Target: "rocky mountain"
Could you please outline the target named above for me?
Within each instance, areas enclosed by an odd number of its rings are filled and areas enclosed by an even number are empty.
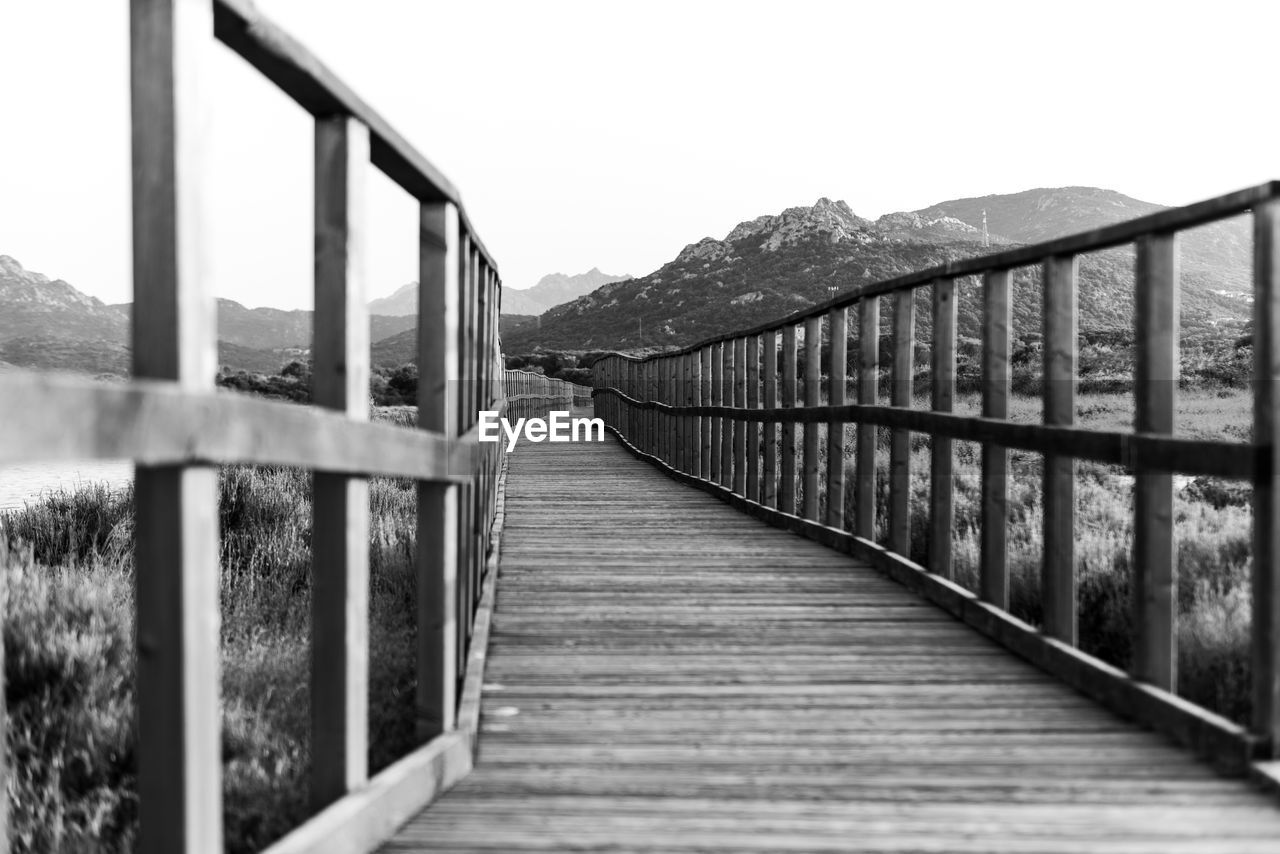
[[[823,198],[811,207],[796,207],[741,223],[721,240],[709,237],[685,247],[674,259],[648,276],[608,285],[542,315],[540,328],[515,331],[506,342],[507,353],[529,352],[538,348],[576,350],[684,345],[724,330],[749,327],[782,316],[858,286],[1030,240],[1044,240],[1162,209],[1109,191],[1084,188],[1067,188],[946,202],[918,211],[887,214],[874,221],[856,215],[847,203]],[[1182,314],[1184,327],[1242,326],[1249,313],[1246,291],[1250,267],[1247,223],[1232,221],[1188,233],[1183,240]],[[1132,249],[1122,248],[1080,258],[1081,330],[1127,329],[1132,317]],[[1026,268],[1015,276],[1015,328],[1019,335],[1035,335],[1040,327],[1038,270]],[[981,328],[976,289],[961,287],[961,335],[976,336]],[[929,307],[924,303],[916,316],[923,334],[929,329]],[[983,246],[982,210],[987,212],[991,246]]]
[[[417,295],[418,283],[414,281],[403,285],[390,295],[370,301],[368,305],[371,315],[394,316],[415,316],[417,312]]]
[[[128,314],[81,292],[61,279],[53,280],[37,272],[26,270],[16,259],[0,254],[0,340],[18,337],[36,337],[47,334],[68,338],[74,337],[90,341],[106,340],[123,341],[128,335]]]
[[[1013,194],[968,198],[939,203],[915,213],[923,218],[951,218],[980,230],[984,211],[994,241],[1030,244],[1093,229],[1165,210],[1166,206],[1138,200],[1114,191],[1087,187],[1068,187],[1055,189],[1035,189]],[[1183,272],[1223,278],[1229,292],[1245,295],[1251,288],[1248,259],[1251,248],[1250,224],[1247,217],[1238,217],[1180,233]]]
[[[386,337],[374,343],[371,350],[371,360],[374,367],[395,368],[410,363],[417,364],[417,344],[416,327],[403,332]],[[538,321],[537,316],[501,314],[499,321],[499,335],[504,343],[517,332],[536,329]]]
[[[502,314],[519,315],[539,315],[551,308],[569,302],[608,284],[632,279],[629,274],[616,275],[604,273],[596,267],[584,273],[573,275],[554,273],[544,276],[531,288],[519,290],[511,288],[504,289],[502,308]]]
[[[1004,195],[994,195],[945,201],[914,213],[926,219],[949,217],[981,231],[983,212],[986,212],[989,231],[1013,242],[1027,244],[1040,242],[1164,210],[1161,205],[1140,201],[1111,190],[1086,187],[1067,187],[1052,189],[1042,188]]]
[[[0,255],[0,360],[18,367],[41,368],[124,375],[130,370],[130,304],[107,305],[68,284],[25,269],[12,257]],[[304,356],[311,346],[312,311],[263,308],[249,309],[234,301],[220,298],[217,302],[220,363],[237,370],[260,372],[276,370],[287,361]],[[372,342],[415,328],[416,317],[374,315],[370,318]]]
[[[527,289],[503,288],[502,315],[522,315],[536,316],[555,306],[569,302],[606,284],[632,279],[630,275],[615,275],[604,273],[596,267],[584,273],[575,275],[555,273],[544,276],[537,284]],[[389,296],[373,300],[368,304],[372,315],[402,316],[417,315],[417,282],[411,282],[401,287]]]

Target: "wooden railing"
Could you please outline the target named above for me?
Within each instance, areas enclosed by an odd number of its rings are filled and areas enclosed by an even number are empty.
[[[591,387],[574,384],[558,378],[550,378],[535,372],[507,369],[504,373],[504,386],[508,417],[512,418],[543,414],[553,409],[561,408],[566,410],[590,402]]]
[[[131,0],[133,179],[133,382],[115,386],[17,371],[0,377],[0,462],[121,457],[136,461],[136,638],[137,648],[139,847],[140,852],[222,852],[217,465],[226,463],[291,466],[314,470],[311,710],[311,800],[322,812],[272,850],[368,851],[405,818],[470,768],[476,711],[459,727],[459,687],[477,675],[465,671],[494,523],[502,445],[476,442],[476,410],[502,407],[498,326],[500,283],[496,266],[468,220],[456,189],[423,157],[306,50],[241,0]],[[304,407],[214,392],[216,345],[214,303],[202,258],[206,174],[200,151],[206,123],[199,89],[214,35],[315,116],[314,407]],[[367,779],[369,475],[408,477],[419,481],[417,531],[417,731],[426,745],[372,779]],[[420,203],[418,363],[420,367],[418,431],[369,423],[369,318],[361,264],[366,253],[363,183],[372,164]]]
[[[1240,770],[1256,757],[1280,755],[1280,484],[1276,461],[1280,425],[1280,186],[1273,183],[1071,237],[965,260],[862,287],[783,319],[643,360],[612,354],[594,363],[597,415],[636,452],[758,517],[869,559],[961,617],[1082,690]],[[1173,472],[1250,480],[1253,486],[1252,615],[1253,721],[1247,730],[1175,696],[1177,659]],[[1178,373],[1178,231],[1252,210],[1254,243],[1254,418],[1252,442],[1239,444],[1174,437],[1173,424]],[[1136,477],[1133,557],[1134,655],[1131,677],[1075,649],[1077,621],[1073,515],[1076,458],[1126,466]],[[1134,432],[1099,431],[1074,426],[1077,347],[1077,255],[1136,242],[1136,415]],[[1010,447],[1043,453],[1043,625],[1040,631],[1008,615],[1007,483]],[[1011,385],[1011,278],[1014,267],[1042,266],[1043,306],[1043,425],[1008,422]],[[981,564],[977,595],[952,582],[953,440],[982,443]],[[956,377],[956,280],[969,275],[982,278],[982,416],[952,414]],[[909,546],[910,433],[928,433],[931,443],[927,570],[906,558]],[[931,411],[911,409],[915,316],[913,293],[927,287],[932,297]],[[876,544],[876,428],[891,427],[887,549]],[[880,301],[894,299],[890,406],[879,402]],[[854,519],[844,519],[844,424],[856,424]],[[857,403],[845,402],[849,309],[856,310]],[[824,321],[829,344],[824,395],[821,350]],[[827,466],[819,468],[819,431],[826,431]],[[797,377],[797,341],[803,341],[804,376]],[[819,516],[820,482],[827,495],[825,515]]]

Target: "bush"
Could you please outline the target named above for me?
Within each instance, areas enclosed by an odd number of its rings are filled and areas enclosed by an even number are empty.
[[[4,628],[6,695],[9,706],[8,760],[15,771],[8,790],[15,851],[132,851],[137,818],[134,743],[132,494],[96,489],[57,495],[21,511],[0,513],[0,562],[10,597]],[[222,731],[226,845],[229,852],[257,851],[308,817],[311,474],[288,468],[225,467],[220,474]],[[413,481],[376,478],[371,481],[370,604],[370,769],[375,773],[414,747],[414,681],[416,488]],[[397,423],[416,415],[410,408],[375,417]],[[40,550],[18,544],[27,537],[40,543]]]

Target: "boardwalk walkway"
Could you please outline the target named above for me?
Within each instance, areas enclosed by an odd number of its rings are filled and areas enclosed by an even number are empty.
[[[1106,712],[865,566],[815,544],[757,522],[696,490],[683,487],[625,453],[612,439],[605,445],[524,445],[511,457],[505,533],[477,766],[467,779],[400,831],[384,851],[660,851],[1271,852],[1280,851],[1280,808],[1242,782],[1222,779],[1184,752]]]

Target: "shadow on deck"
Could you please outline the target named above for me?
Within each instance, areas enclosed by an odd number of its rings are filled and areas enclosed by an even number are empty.
[[[629,456],[611,435],[603,445],[522,445],[510,458],[500,576],[483,702],[478,762],[470,776],[400,831],[384,851],[908,851],[1275,852],[1280,838],[1280,809],[1244,782],[1221,778],[1189,753],[1103,709],[858,561],[754,520]]]

